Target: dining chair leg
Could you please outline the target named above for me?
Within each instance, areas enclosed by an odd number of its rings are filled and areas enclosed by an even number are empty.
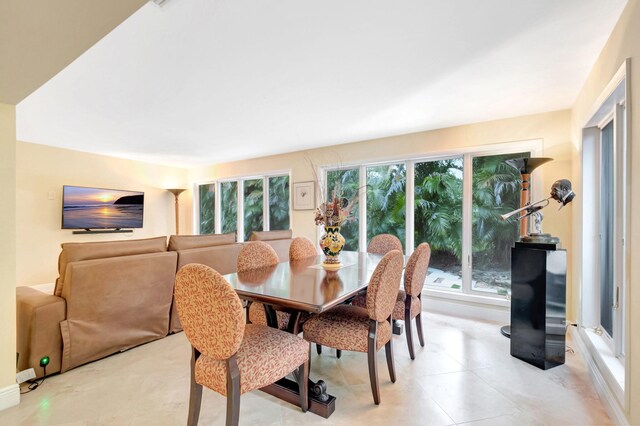
[[[377,321],[373,320],[370,320],[370,324],[368,338],[368,363],[370,380],[374,403],[378,406],[380,403],[380,395],[378,379],[376,359],[377,337]]]
[[[271,305],[263,304],[263,308],[265,313],[266,321],[268,326],[274,328],[279,329],[280,325],[278,321],[276,310]]]
[[[411,296],[407,295],[405,302],[405,315],[404,319],[405,323],[405,329],[408,348],[411,360],[415,360],[415,356],[413,342],[412,326],[411,321]]]
[[[320,344],[316,344],[316,350],[318,355],[320,355],[322,352],[322,346]]]
[[[308,397],[308,386],[309,368],[310,360],[306,361],[298,369],[297,379],[300,401],[300,406],[303,413],[305,413],[308,409],[309,400]]]
[[[341,355],[342,351],[337,349],[336,350],[336,356],[339,360],[341,357]]]
[[[237,426],[239,422],[240,398],[240,373],[235,355],[226,360],[227,368],[227,401],[226,422],[226,426]]]
[[[190,391],[189,404],[189,408],[187,424],[189,426],[196,426],[198,422],[201,405],[202,395],[202,385],[195,382],[195,364],[200,355],[199,351],[192,346],[191,369]]]
[[[391,338],[387,344],[385,346],[385,352],[390,379],[392,383],[396,383],[396,377],[394,365],[393,353],[392,338]]]
[[[417,332],[419,339],[420,344],[423,348],[425,346],[422,328],[421,311],[422,313],[422,305],[420,302],[420,311],[419,311],[417,316],[416,317],[416,324]],[[421,302],[421,295],[418,296]]]
[[[247,301],[245,309],[246,309],[246,324],[250,324],[251,322],[249,318],[249,315],[250,307],[252,303],[251,301]]]
[[[290,317],[287,326],[286,331],[290,333],[295,335],[299,334],[301,330],[301,326],[300,326],[302,315],[301,313],[296,311],[297,312],[291,312],[289,313]]]

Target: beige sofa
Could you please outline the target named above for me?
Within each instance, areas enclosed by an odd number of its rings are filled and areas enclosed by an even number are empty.
[[[187,263],[200,263],[210,266],[223,274],[235,272],[238,254],[243,244],[235,243],[235,234],[193,236],[170,236],[168,248],[166,237],[136,240],[91,243],[64,243],[59,259],[59,274],[53,295],[28,287],[17,287],[17,331],[18,371],[33,367],[40,378],[44,373],[38,364],[43,356],[50,356],[47,374],[66,371],[75,367],[182,330],[173,302],[173,289],[176,271]],[[274,231],[259,234],[255,237],[272,245],[282,259],[288,259],[288,249],[291,242],[291,231]]]

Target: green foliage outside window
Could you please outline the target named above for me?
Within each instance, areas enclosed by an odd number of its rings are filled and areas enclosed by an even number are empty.
[[[250,236],[253,231],[263,231],[263,179],[244,180],[244,237],[245,241],[249,240]]]
[[[405,247],[405,223],[406,201],[406,164],[388,165],[367,167],[366,171],[367,175],[367,243],[376,235],[383,234],[392,234],[399,238]]]
[[[331,199],[336,191],[336,195],[351,200],[358,196],[359,182],[359,168],[352,168],[354,169],[334,170],[327,171],[327,197]],[[359,204],[356,203],[353,210],[353,220],[343,224],[340,233],[345,237],[345,245],[343,249],[349,251],[359,251],[358,235],[359,231],[358,218]]]
[[[439,267],[446,268],[452,265],[460,265],[462,256],[462,206],[463,184],[463,158],[450,159],[416,163],[414,174],[415,179],[414,212],[414,242],[416,246],[423,242],[430,243],[432,263]]]
[[[512,216],[509,220],[502,220],[501,215],[515,209],[519,208],[521,184],[519,171],[503,162],[512,158],[530,157],[528,153],[515,154],[474,157],[472,161],[473,169],[472,189],[473,261],[474,268],[487,268],[503,270],[510,270],[510,249],[518,236],[518,222],[516,216]]]
[[[213,234],[215,231],[215,184],[199,185],[199,197],[200,203],[199,207],[200,215],[200,234]]]
[[[237,182],[222,182],[221,185],[220,203],[221,217],[221,234],[229,233],[237,231]]]
[[[290,228],[289,207],[289,176],[283,176],[269,177],[269,229],[272,230],[286,230]]]

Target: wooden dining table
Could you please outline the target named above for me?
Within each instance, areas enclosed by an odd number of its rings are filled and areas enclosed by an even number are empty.
[[[264,305],[268,326],[277,327],[276,309],[290,313],[287,331],[297,334],[301,331],[301,321],[308,315],[321,313],[352,298],[360,291],[367,287],[371,276],[383,256],[359,252],[341,252],[340,259],[342,264],[339,268],[325,269],[322,264],[323,256],[312,257],[300,260],[279,263],[270,267],[229,274],[224,276],[241,298],[251,302],[258,302]],[[323,380],[309,381],[309,411],[326,418],[334,412],[336,398],[328,393],[326,385]],[[286,377],[260,390],[268,393],[295,405],[299,403],[298,383]]]

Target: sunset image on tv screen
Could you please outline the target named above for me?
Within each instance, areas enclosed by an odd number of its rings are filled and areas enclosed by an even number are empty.
[[[143,222],[144,192],[140,192],[69,186],[63,186],[63,206],[62,229],[103,229],[142,228]]]

